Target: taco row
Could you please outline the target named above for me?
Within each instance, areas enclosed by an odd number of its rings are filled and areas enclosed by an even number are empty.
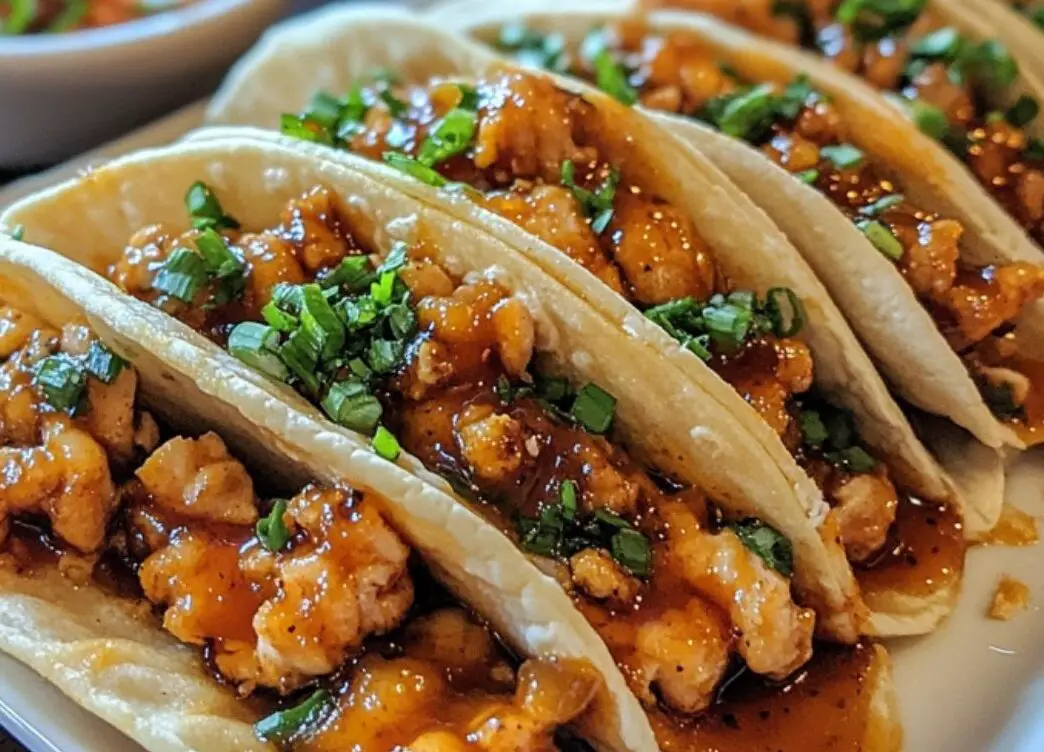
[[[802,237],[780,231],[721,170],[758,196],[698,138],[673,140],[659,123],[618,101],[637,88],[604,22],[592,87],[508,66],[486,50],[398,13],[336,11],[272,35],[235,71],[211,111],[212,120],[281,130],[214,129],[176,147],[130,156],[11,208],[0,219],[7,232],[67,258],[12,243],[4,252],[14,267],[37,267],[72,302],[164,364],[223,408],[166,410],[193,433],[114,454],[92,419],[89,397],[117,378],[53,333],[49,353],[64,365],[24,371],[35,429],[4,440],[46,452],[50,419],[75,427],[105,449],[115,488],[95,539],[67,538],[52,490],[8,510],[14,522],[97,581],[96,596],[107,610],[113,595],[99,562],[116,557],[136,602],[163,615],[164,631],[201,649],[208,672],[192,688],[208,694],[215,679],[240,696],[214,711],[215,733],[250,733],[240,719],[274,710],[253,729],[259,743],[328,750],[361,739],[373,749],[551,749],[587,741],[611,749],[818,749],[844,738],[856,749],[896,749],[900,739],[885,652],[862,637],[928,633],[949,613],[959,588],[966,534],[987,531],[999,512],[993,452],[963,455],[956,484],[919,441],[827,290],[868,340]],[[227,473],[250,478],[208,426],[238,436],[269,470],[304,464],[310,487],[282,501],[243,503],[232,522],[206,516],[233,508],[225,498],[206,507],[209,488],[235,493]],[[240,619],[192,614],[195,605],[232,603],[227,580],[200,566],[203,540],[224,552]],[[387,535],[380,554],[399,553],[396,573],[348,543],[357,523]],[[514,27],[538,49],[560,33],[564,60],[573,55],[567,21],[549,16],[542,25]],[[780,107],[818,107],[808,81],[799,96],[769,88],[769,129]],[[150,748],[191,749],[195,742],[163,747],[160,730],[101,713]],[[187,480],[179,494],[146,487],[174,462]],[[61,619],[62,601],[50,584],[34,593],[40,613]],[[29,555],[9,585],[16,592],[48,569]],[[142,372],[137,358],[115,346],[109,362]],[[332,571],[345,588],[321,618]],[[878,224],[887,229],[904,206],[892,199]],[[1034,267],[1008,259],[997,267],[1033,277]],[[362,604],[354,615],[339,611],[347,591]],[[16,634],[1,646],[33,664],[23,651]],[[489,28],[502,40],[505,22],[486,18]],[[25,629],[48,632],[44,615]],[[549,67],[585,78],[579,67]]]

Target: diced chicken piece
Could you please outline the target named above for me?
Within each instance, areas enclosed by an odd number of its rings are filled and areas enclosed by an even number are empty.
[[[92,553],[102,545],[106,528],[117,498],[105,449],[87,433],[73,426],[64,417],[52,416],[45,420],[42,435],[43,445],[27,448],[0,448],[0,520],[12,514],[38,512],[48,517],[55,535],[79,551]]]
[[[592,150],[581,148],[576,142],[579,116],[589,105],[580,97],[558,88],[552,79],[541,75],[518,72],[505,72],[482,87],[483,106],[477,135],[474,162],[479,169],[492,169],[503,172],[515,179],[540,179],[549,184],[556,184],[560,181],[562,166],[569,159],[578,165],[588,164],[595,155]]]
[[[698,234],[691,220],[680,210],[668,204],[651,201],[638,193],[618,191],[614,205],[615,210],[607,232],[613,243],[613,255],[636,301],[644,305],[656,305],[688,296],[704,301],[713,292],[715,283],[714,260],[710,249]]]
[[[598,549],[588,548],[573,555],[570,559],[573,583],[591,597],[600,600],[610,600],[617,604],[627,604],[633,602],[640,589],[639,581],[625,572],[608,554]]]
[[[533,354],[535,339],[535,326],[531,315],[521,300],[513,296],[499,301],[492,309],[492,321],[496,337],[498,353],[508,375],[518,378],[526,373]]]
[[[315,187],[302,196],[291,201],[281,214],[280,235],[292,243],[299,263],[311,275],[339,264],[343,258],[359,251],[348,227],[341,216],[336,197],[331,191],[323,187]]]
[[[647,706],[655,706],[658,697],[675,711],[685,714],[696,714],[709,706],[715,697],[715,690],[728,668],[731,642],[727,620],[716,608],[694,598],[683,608],[667,610],[656,619],[642,625],[636,634],[634,663],[641,677],[640,697]]]
[[[491,194],[485,199],[487,208],[519,225],[523,229],[566,254],[616,291],[623,291],[619,271],[606,255],[579,202],[568,188],[556,185],[538,185],[526,190],[513,189],[505,192]]]
[[[302,678],[323,675],[335,670],[369,635],[382,633],[399,624],[413,601],[413,585],[406,568],[409,549],[380,516],[375,507],[365,502],[351,506],[344,492],[330,489],[307,489],[289,502],[285,516],[306,539],[295,543],[289,552],[281,554],[277,560],[279,592],[259,608],[252,622],[258,638],[257,651],[264,684],[284,689],[296,687]]]
[[[0,360],[6,359],[25,346],[34,333],[44,327],[41,321],[32,316],[17,309],[0,305]]]
[[[196,519],[242,525],[250,525],[257,521],[258,515],[252,480],[243,465],[231,456],[220,437],[213,433],[207,433],[198,439],[174,438],[157,449],[135,473],[159,507]]]
[[[307,281],[304,271],[295,254],[293,246],[285,239],[270,233],[261,234],[244,234],[238,240],[236,246],[246,266],[243,301],[252,318],[260,316],[261,310],[271,299],[275,286],[280,283],[301,284]]]
[[[596,446],[585,444],[578,445],[576,450],[583,462],[582,468],[583,478],[582,500],[585,508],[589,510],[606,509],[618,515],[629,516],[635,513],[640,492],[640,486],[637,480],[630,478],[613,465],[609,454],[612,450],[612,445],[599,439]]]
[[[847,557],[851,562],[864,562],[886,542],[889,530],[895,519],[898,502],[898,497],[894,486],[885,474],[863,473],[849,476],[831,490],[832,500],[836,505],[832,513],[836,518]]]
[[[788,580],[767,565],[759,556],[745,546],[734,532],[728,529],[712,535],[701,529],[693,512],[679,502],[661,506],[661,514],[666,522],[668,550],[673,566],[677,566],[692,587],[728,614],[735,628],[740,634],[739,651],[753,672],[783,679],[811,657],[814,613],[793,604]]]
[[[486,481],[497,481],[502,480],[519,469],[524,459],[523,432],[522,424],[510,416],[493,412],[493,407],[486,405],[468,406],[457,420],[458,440],[464,459],[475,474]]]

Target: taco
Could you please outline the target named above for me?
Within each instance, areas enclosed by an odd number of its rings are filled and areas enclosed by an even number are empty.
[[[457,749],[469,739],[485,750],[550,750],[605,691],[597,671],[585,661],[554,656],[553,638],[527,660],[503,647],[494,629],[431,578],[440,558],[496,559],[497,534],[486,525],[469,535],[467,552],[446,532],[431,570],[390,521],[404,516],[404,506],[365,486],[375,468],[354,462],[355,477],[343,474],[249,421],[235,406],[258,401],[258,390],[212,370],[206,354],[167,335],[164,317],[121,301],[114,288],[48,252],[4,240],[0,244],[0,404],[3,413],[0,494],[0,648],[35,669],[78,703],[151,750]],[[502,592],[492,601],[495,618],[525,618],[528,628],[545,628],[552,611],[522,617],[521,592]],[[275,403],[262,406],[271,421],[316,428]],[[486,576],[474,575],[449,581],[462,593],[489,586]],[[193,379],[207,372],[221,390],[205,391]],[[428,494],[411,476],[405,494]],[[239,458],[249,456],[259,470],[252,474]],[[444,519],[461,517],[443,506]]]
[[[777,5],[761,0],[726,5],[716,0],[644,0],[633,5],[703,10],[776,39],[818,53],[839,68],[866,80],[872,87],[889,93],[889,98],[910,120],[962,162],[981,190],[967,197],[980,202],[984,193],[994,199],[990,209],[1003,211],[1036,245],[1038,252],[1044,240],[1044,134],[1037,119],[1039,100],[1044,94],[1044,72],[1039,65],[1039,43],[1026,46],[1016,26],[1005,25],[965,0],[918,0],[898,4],[873,0],[814,0]]]
[[[282,117],[283,133],[312,143],[324,159],[337,158],[325,144],[372,159],[359,167],[494,234],[557,277],[632,336],[640,336],[703,387],[717,394],[735,389],[747,404],[732,397],[730,408],[788,470],[806,500],[826,494],[850,560],[859,564],[874,634],[918,633],[932,629],[953,605],[956,579],[929,575],[932,585],[908,598],[895,580],[881,586],[862,567],[889,549],[889,534],[901,528],[908,545],[919,547],[907,525],[925,509],[944,514],[949,531],[962,524],[949,482],[913,433],[829,297],[799,255],[747,199],[697,153],[664,136],[646,120],[597,92],[583,91],[540,75],[495,67],[481,50],[400,15],[375,19],[369,9],[328,14],[273,36],[232,74],[226,90],[216,98],[212,117],[220,121],[274,123],[279,100],[303,108],[315,91],[272,85],[273,74],[293,82],[319,78],[349,93],[345,100],[319,92],[302,114]],[[388,49],[414,49],[418,58],[403,63],[403,70],[415,70],[436,49],[448,77],[391,83],[387,66],[377,81],[353,83],[353,72],[391,61],[376,54],[361,62],[367,40],[381,39]],[[331,50],[353,50],[354,70],[337,69]],[[452,78],[451,68],[491,72],[478,78]],[[924,500],[901,503],[895,483]],[[454,142],[437,155],[428,154],[436,138]],[[783,325],[766,326],[765,314]],[[941,568],[950,572],[957,555]]]
[[[307,417],[317,436],[302,428],[291,437],[314,458],[335,466],[349,460],[408,468],[468,513],[483,515],[490,530],[504,532],[503,559],[460,558],[457,575],[488,580],[472,603],[498,602],[509,579],[531,609],[523,624],[494,623],[525,646],[542,637],[562,657],[583,657],[602,675],[613,703],[578,726],[592,741],[615,749],[652,749],[654,734],[661,744],[691,744],[694,734],[730,735],[732,661],[742,662],[748,680],[735,711],[772,719],[803,739],[780,706],[785,679],[810,660],[815,630],[854,640],[861,611],[846,567],[838,563],[795,499],[781,498],[787,479],[731,414],[669,363],[655,363],[643,339],[625,336],[521,254],[429,205],[375,181],[357,169],[268,143],[220,139],[183,145],[114,162],[14,210],[26,236],[107,274],[124,290],[164,312],[170,335],[198,346],[215,365]],[[858,705],[853,724],[834,713],[829,732],[889,750],[894,739],[886,658],[870,645],[842,651],[839,664],[812,672]],[[826,712],[818,690],[809,694],[806,717]],[[753,721],[733,744],[750,744],[762,731]],[[264,410],[250,416],[269,428]],[[830,743],[814,733],[813,746]],[[455,523],[432,511],[439,524]]]
[[[984,249],[970,233],[968,224],[922,191],[911,151],[904,163],[869,137],[892,124],[870,122],[842,92],[820,88],[822,66],[800,69],[753,53],[719,24],[694,15],[655,13],[639,18],[621,10],[592,12],[590,2],[569,8],[535,2],[499,15],[473,16],[473,35],[531,63],[548,66],[610,88],[612,79],[622,82],[627,99],[661,115],[661,123],[708,155],[774,219],[815,270],[897,390],[915,406],[952,420],[992,447],[1005,439],[1019,446],[1040,442],[1044,430],[1043,366],[1032,349],[1044,317],[1038,301],[1044,292],[1044,267],[1036,260],[1024,260],[1008,248]],[[975,532],[990,527],[1000,509],[1001,494],[992,495],[981,522],[968,520]]]

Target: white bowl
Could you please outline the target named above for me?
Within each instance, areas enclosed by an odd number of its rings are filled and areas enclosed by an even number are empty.
[[[255,41],[261,31],[279,17],[283,0],[199,0],[191,5],[120,25],[61,34],[42,34],[0,38],[0,167],[39,165],[62,160],[158,116],[213,89],[228,66]]]

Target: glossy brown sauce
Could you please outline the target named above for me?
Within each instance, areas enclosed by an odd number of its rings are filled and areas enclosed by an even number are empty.
[[[745,671],[724,688],[719,702],[699,718],[683,722],[659,712],[649,713],[659,743],[663,752],[865,752],[868,728],[874,725],[871,708],[874,684],[886,669],[876,655],[873,645],[861,644],[851,649],[819,644],[816,648],[814,658],[795,676],[784,682],[769,683]]]
[[[962,522],[958,513],[949,507],[907,498],[899,504],[896,521],[885,546],[866,567],[856,567],[856,575],[866,603],[873,608],[876,595],[892,592],[918,597],[927,597],[938,590],[954,585],[962,576],[966,546]]]

